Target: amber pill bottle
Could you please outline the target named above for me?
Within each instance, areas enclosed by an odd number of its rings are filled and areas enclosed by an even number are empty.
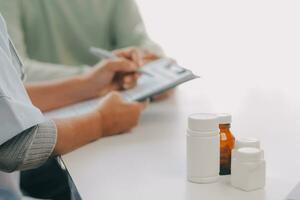
[[[234,147],[235,141],[235,139],[230,129],[231,127],[232,118],[230,114],[220,114],[218,115],[219,119],[220,139],[220,175],[227,175],[231,174],[231,152]]]

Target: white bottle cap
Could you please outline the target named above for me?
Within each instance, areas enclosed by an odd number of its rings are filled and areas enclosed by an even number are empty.
[[[219,115],[218,113],[219,123],[220,124],[230,124],[232,121],[232,116],[230,114],[226,113],[220,113]]]
[[[241,148],[236,151],[235,155],[237,160],[244,162],[259,161],[263,159],[263,150],[256,148],[251,148],[247,147],[245,148]]]
[[[204,113],[197,113],[195,114],[191,114],[188,119],[188,128],[193,131],[213,131],[218,129],[219,125],[218,116],[214,114]]]
[[[247,147],[260,148],[260,142],[259,140],[255,138],[250,138],[250,137],[248,138],[240,138],[236,139],[234,148],[237,149]]]

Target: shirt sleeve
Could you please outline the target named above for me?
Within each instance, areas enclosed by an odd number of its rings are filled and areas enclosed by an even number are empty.
[[[38,167],[44,163],[51,155],[54,149],[56,143],[57,135],[57,130],[54,121],[47,121],[24,131],[7,142],[0,146],[0,170],[7,172],[10,172],[18,170],[25,170],[34,168]]]
[[[158,45],[150,39],[146,31],[145,26],[137,6],[136,2],[133,0],[126,0],[118,1],[120,0],[115,0],[115,5],[114,10],[112,16],[112,30],[113,40],[116,45],[115,49],[131,46],[135,46],[147,49],[163,57],[163,52],[159,45]]]
[[[9,34],[14,42],[17,50],[24,63],[24,67],[26,74],[28,82],[58,79],[80,74],[84,73],[90,67],[86,66],[71,66],[42,62],[32,59],[28,56],[26,49],[26,44],[24,40],[24,34],[22,26],[22,15],[20,7],[20,0],[10,0],[8,1],[1,1],[0,11],[7,23],[8,30]]]

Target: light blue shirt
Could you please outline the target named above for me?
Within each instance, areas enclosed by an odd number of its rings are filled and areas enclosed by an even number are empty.
[[[22,75],[21,66],[13,47],[9,40],[5,22],[0,13],[0,120],[1,124],[0,133],[0,145],[1,145],[25,130],[29,128],[45,121],[45,120],[40,110],[33,106],[27,94],[21,79]],[[23,198],[19,187],[19,172],[9,173],[0,172],[0,199],[6,199],[13,200]]]
[[[0,15],[0,119],[1,123],[0,136],[0,145],[27,129],[45,121],[45,119],[43,115],[39,109],[33,106],[23,84],[21,79],[22,75],[21,67],[20,62],[16,53],[12,45],[10,42],[6,27],[5,21],[3,19]]]

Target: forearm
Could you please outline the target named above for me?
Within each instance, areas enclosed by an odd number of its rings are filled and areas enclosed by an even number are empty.
[[[56,119],[54,120],[56,124],[57,130],[57,142],[54,151],[54,155],[61,155],[69,152],[98,139],[103,135],[102,127],[103,123],[100,112],[94,112],[83,115],[64,119]]]
[[[31,169],[35,168],[41,165],[51,156],[62,155],[93,141],[101,137],[102,133],[101,116],[99,112],[95,112],[77,117],[48,121],[26,130],[0,146],[0,170],[8,172]]]
[[[95,96],[89,88],[88,83],[85,79],[81,78],[81,76],[75,76],[70,78],[59,80],[48,81],[36,83],[27,83],[26,86],[27,91],[34,105],[39,108],[43,112],[58,108],[94,97]]]

